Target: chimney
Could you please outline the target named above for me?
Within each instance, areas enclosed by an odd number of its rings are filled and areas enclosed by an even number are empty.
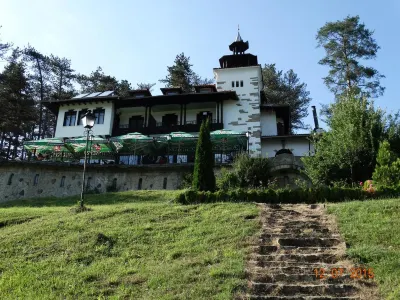
[[[315,130],[319,129],[319,127],[317,115],[316,108],[315,106],[311,106],[312,108],[314,120],[314,124],[315,126],[314,130],[317,131]]]

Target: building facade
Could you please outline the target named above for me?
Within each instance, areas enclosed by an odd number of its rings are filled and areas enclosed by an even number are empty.
[[[162,95],[152,95],[149,90],[131,90],[128,97],[121,97],[110,91],[79,95],[73,98],[59,101],[50,101],[45,104],[57,117],[57,124],[54,137],[65,138],[71,138],[83,135],[84,130],[80,120],[87,110],[92,110],[96,116],[96,123],[93,129],[95,135],[102,136],[106,138],[136,132],[155,137],[179,131],[190,133],[194,135],[198,134],[202,120],[211,119],[211,130],[225,129],[248,134],[248,150],[251,155],[274,158],[277,162],[279,154],[285,154],[285,159],[291,155],[296,163],[291,169],[298,169],[299,157],[313,154],[314,150],[308,134],[293,134],[290,125],[290,109],[288,105],[277,105],[269,103],[263,96],[263,86],[262,69],[255,55],[245,53],[249,47],[249,42],[244,42],[238,31],[236,39],[229,47],[232,53],[221,57],[219,61],[219,67],[213,69],[215,84],[196,86],[193,93],[184,93],[180,87],[168,88],[161,88]],[[280,167],[279,172],[283,174],[284,170]]]

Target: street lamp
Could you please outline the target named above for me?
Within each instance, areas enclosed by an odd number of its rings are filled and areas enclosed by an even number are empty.
[[[247,142],[247,151],[249,155],[249,139],[251,135],[251,132],[249,131],[246,132]]]
[[[85,181],[85,177],[87,158],[87,153],[89,141],[89,136],[92,132],[92,130],[91,130],[94,125],[96,118],[94,114],[89,110],[88,110],[84,116],[82,118],[82,123],[85,129],[86,139],[86,143],[84,161],[83,175],[81,191],[80,207],[83,208],[84,204],[84,197]]]

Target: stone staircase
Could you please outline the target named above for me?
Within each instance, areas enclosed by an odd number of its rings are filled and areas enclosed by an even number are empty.
[[[248,294],[238,298],[243,299],[261,299],[270,300],[287,299],[306,300],[310,299],[317,300],[340,299],[344,300],[357,299],[382,299],[378,296],[373,280],[365,273],[357,278],[352,278],[351,268],[359,268],[353,262],[347,259],[345,255],[346,246],[339,234],[332,216],[327,215],[323,205],[272,205],[260,204],[262,211],[261,219],[262,225],[262,231],[258,241],[254,243],[252,253],[247,264]]]

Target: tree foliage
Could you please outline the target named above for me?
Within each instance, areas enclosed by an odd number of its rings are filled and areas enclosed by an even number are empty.
[[[193,189],[201,191],[214,191],[216,186],[216,182],[213,168],[214,166],[214,159],[212,151],[212,145],[210,135],[210,123],[207,118],[207,121],[203,121],[200,128],[199,136],[196,148],[195,161],[193,176],[193,180],[192,185]]]
[[[372,97],[376,97],[382,95],[385,89],[380,84],[380,79],[384,77],[375,69],[369,66],[364,66],[361,62],[376,58],[377,53],[380,48],[373,37],[373,32],[366,28],[365,24],[360,23],[359,16],[347,16],[343,21],[329,22],[319,29],[316,37],[319,47],[323,47],[326,53],[325,57],[319,61],[319,64],[328,66],[330,68],[328,76],[324,77],[324,82],[335,95],[340,95],[349,89],[357,93],[361,92],[363,96]]]
[[[77,82],[80,84],[82,93],[87,93],[102,92],[111,90],[116,92],[120,96],[128,96],[128,91],[132,89],[131,84],[127,80],[123,80],[119,81],[113,76],[107,75],[103,72],[102,68],[100,66],[89,75],[85,75],[81,74],[77,75]]]
[[[311,100],[310,94],[307,90],[307,85],[304,83],[300,83],[300,80],[297,75],[292,69],[284,73],[280,70],[277,70],[275,64],[266,64],[262,69],[264,88],[263,90],[267,103],[276,104],[287,104],[290,106],[291,120],[291,129],[301,129],[305,128],[302,119],[307,117],[309,104]]]
[[[49,58],[49,62],[51,71],[51,78],[50,78],[52,89],[52,98],[58,100],[71,98],[76,92],[73,83],[75,79],[74,71],[71,66],[71,60],[65,58],[61,58],[51,54]]]
[[[269,182],[271,179],[270,166],[271,168],[270,162],[268,158],[258,157],[251,157],[246,153],[242,153],[236,157],[233,164],[231,168],[227,170],[223,169],[217,179],[217,184],[219,189],[226,190],[237,188],[253,188],[268,187]]]
[[[194,72],[190,63],[190,57],[184,56],[186,54],[182,53],[177,55],[174,61],[174,65],[167,67],[168,75],[163,79],[159,79],[160,82],[165,84],[166,87],[181,87],[185,93],[189,93],[194,91],[193,87],[196,85],[211,84],[213,81],[209,79],[204,79]]]
[[[385,134],[385,126],[384,111],[374,109],[373,102],[350,94],[330,106],[332,115],[328,122],[330,129],[328,132],[314,136],[315,156],[303,157],[303,161],[305,165],[305,171],[314,184],[332,184],[336,181],[345,181],[349,184],[358,181],[363,181],[370,178],[375,165],[376,156],[380,141]]]
[[[390,143],[385,140],[380,145],[378,153],[376,160],[376,167],[371,178],[380,185],[388,187],[398,185],[400,181],[400,160],[395,153],[391,150]]]
[[[137,86],[137,88],[142,90],[147,89],[150,91],[152,91],[153,87],[157,84],[155,83],[138,83]]]

